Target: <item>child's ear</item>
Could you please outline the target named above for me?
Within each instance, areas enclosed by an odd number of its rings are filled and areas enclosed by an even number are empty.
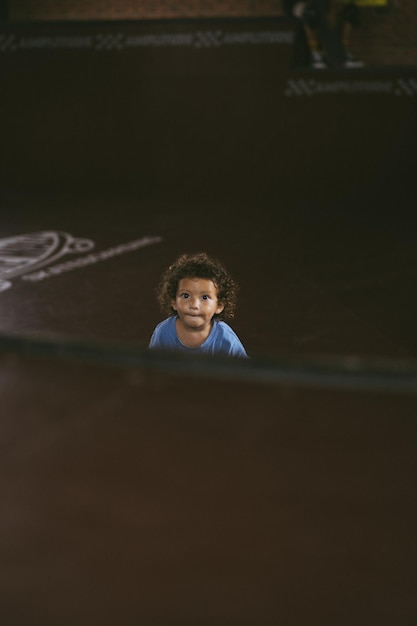
[[[177,311],[176,302],[175,298],[174,300],[173,298],[171,301],[171,306],[174,311]]]
[[[224,304],[219,302],[216,310],[216,314],[220,314],[224,309]]]

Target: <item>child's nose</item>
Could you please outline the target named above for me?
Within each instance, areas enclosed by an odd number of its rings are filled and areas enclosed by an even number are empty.
[[[197,298],[192,298],[190,304],[192,308],[198,308],[199,303],[199,299]]]

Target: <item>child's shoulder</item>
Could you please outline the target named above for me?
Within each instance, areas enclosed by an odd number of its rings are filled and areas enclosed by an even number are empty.
[[[153,336],[159,338],[164,338],[169,335],[175,332],[175,316],[170,316],[163,320],[156,325],[153,332]]]
[[[150,342],[150,348],[158,348],[169,347],[175,344],[176,340],[175,323],[175,316],[171,316],[157,324],[152,334]]]
[[[228,335],[232,336],[236,336],[235,332],[229,324],[223,320],[215,320],[215,324],[219,332],[223,333],[226,337]]]
[[[238,336],[234,330],[226,322],[222,321],[216,321],[216,339],[221,349],[227,353],[232,356],[243,356],[247,357],[246,352]]]
[[[157,327],[156,325],[155,330],[160,329],[162,329],[173,326],[175,321],[176,316],[175,315],[171,315],[157,324]]]
[[[220,336],[223,342],[228,342],[229,344],[233,344],[240,341],[237,334],[230,325],[226,322],[222,320],[218,320],[216,323],[217,334],[220,339]]]
[[[214,320],[214,322],[216,326],[219,331],[226,334],[230,333],[234,333],[233,329],[228,323],[223,320]]]

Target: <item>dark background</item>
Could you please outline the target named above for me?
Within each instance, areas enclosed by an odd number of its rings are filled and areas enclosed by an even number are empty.
[[[414,168],[417,127],[414,70],[293,71],[291,44],[164,48],[98,49],[99,35],[190,32],[195,42],[198,32],[292,32],[288,20],[97,24],[5,24],[1,50],[0,239],[53,230],[93,240],[97,253],[151,234],[164,238],[161,243],[33,283],[17,275],[0,295],[0,493],[0,614],[4,626],[175,624],[370,625],[415,624],[416,502],[416,257]],[[152,356],[144,349],[159,316],[153,291],[162,272],[177,254],[200,249],[220,257],[241,285],[240,303],[234,326],[253,359],[244,364],[188,361]],[[35,47],[34,40],[90,35],[94,45],[85,50]],[[31,48],[12,46],[32,38]]]
[[[2,293],[1,329],[146,343],[159,317],[153,291],[163,270],[178,253],[205,250],[220,257],[241,285],[240,305],[235,325],[250,353],[270,356],[285,353],[326,353],[413,357],[416,353],[415,242],[415,190],[413,168],[417,131],[413,70],[297,72],[291,71],[292,43],[198,46],[202,33],[294,33],[291,20],[274,20],[85,24],[34,24],[5,26],[5,34],[30,45],[1,53],[3,129],[1,147],[2,237],[55,229],[94,240],[97,251],[147,235],[163,236],[165,244],[34,284],[16,279],[12,290]],[[101,47],[105,37],[158,35],[191,33],[194,46]],[[90,37],[90,48],[34,46],[41,38]]]

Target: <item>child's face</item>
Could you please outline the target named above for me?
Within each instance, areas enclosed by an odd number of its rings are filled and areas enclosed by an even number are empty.
[[[179,281],[176,298],[171,301],[171,306],[177,313],[184,327],[190,330],[203,330],[209,326],[214,315],[220,313],[224,307],[218,300],[217,293],[217,289],[213,281],[207,279],[193,278],[184,278]]]

